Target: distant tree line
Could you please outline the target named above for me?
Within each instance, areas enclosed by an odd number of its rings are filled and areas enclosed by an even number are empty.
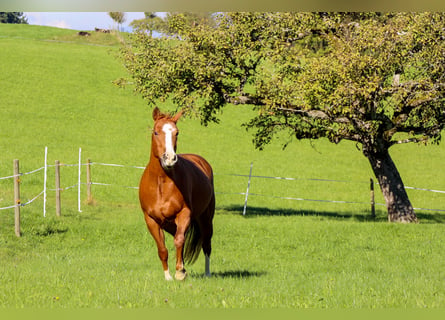
[[[0,12],[0,23],[19,24],[28,24],[27,18],[24,16],[23,12]]]

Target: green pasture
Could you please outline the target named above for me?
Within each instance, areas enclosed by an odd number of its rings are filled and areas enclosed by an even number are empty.
[[[86,187],[82,185],[82,212],[77,212],[77,187],[62,192],[62,217],[55,218],[55,191],[47,191],[47,218],[43,217],[43,197],[22,208],[22,238],[14,236],[14,213],[12,209],[0,210],[0,308],[136,308],[145,307],[168,308],[445,308],[444,211],[417,209],[420,223],[415,225],[388,224],[383,206],[377,206],[376,220],[370,218],[369,193],[370,166],[355,144],[347,142],[334,145],[326,141],[294,141],[283,151],[286,136],[278,138],[263,151],[255,150],[251,142],[252,135],[240,126],[256,112],[250,107],[228,106],[220,116],[220,123],[202,127],[197,119],[184,118],[178,124],[180,130],[178,152],[199,153],[209,160],[214,169],[217,206],[211,266],[214,277],[205,279],[203,256],[194,265],[186,266],[190,276],[183,282],[165,282],[154,242],[146,230],[135,189],[127,188],[137,186],[142,170],[130,166],[145,166],[149,158],[150,144],[151,108],[129,88],[119,89],[111,82],[127,74],[117,57],[118,41],[110,35],[96,35],[88,39],[77,37],[76,31],[32,26],[0,25],[0,177],[12,175],[13,159],[20,159],[21,172],[27,172],[44,166],[44,149],[48,146],[48,163],[76,164],[78,160],[78,149],[82,147],[82,163],[91,158],[93,182],[111,184],[111,186],[93,185],[94,204],[86,204]],[[407,186],[445,191],[445,175],[443,169],[445,146],[399,145],[390,152]],[[445,194],[409,189],[409,194],[414,207],[445,210]],[[43,191],[43,170],[21,177],[22,203]],[[13,205],[13,184],[10,178],[0,181],[0,208]],[[291,177],[297,181],[252,177],[246,217],[242,213],[248,178],[251,162],[254,176]],[[65,166],[61,170],[63,188],[77,183],[77,167]],[[48,189],[54,189],[54,167],[48,167]],[[174,110],[174,106],[166,103],[158,105],[164,110]],[[318,200],[359,202],[357,204],[322,202]],[[384,202],[376,185],[376,203]],[[104,166],[98,163],[126,165],[124,168]],[[300,198],[314,201],[285,200],[278,197]],[[173,240],[167,237],[168,248],[173,248]],[[82,167],[82,182],[86,182],[86,172]],[[174,268],[171,251],[170,266]]]

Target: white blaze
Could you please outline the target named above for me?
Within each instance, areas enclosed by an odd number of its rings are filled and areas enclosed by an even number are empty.
[[[167,123],[167,124],[164,125],[162,129],[165,134],[165,139],[166,153],[169,154],[175,154],[175,152],[173,148],[172,137],[173,128],[172,125]]]
[[[163,161],[166,166],[172,166],[176,163],[177,159],[174,148],[173,147],[173,139],[172,139],[174,128],[171,124],[167,123],[162,127],[162,131],[165,133],[165,152],[163,157]]]

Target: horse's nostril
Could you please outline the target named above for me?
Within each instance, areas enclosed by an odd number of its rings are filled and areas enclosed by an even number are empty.
[[[163,167],[168,168],[173,167],[177,161],[178,160],[178,156],[174,153],[173,154],[165,153],[161,156],[161,162]]]

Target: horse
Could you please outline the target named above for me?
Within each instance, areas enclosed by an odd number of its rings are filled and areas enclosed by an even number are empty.
[[[187,274],[183,263],[194,263],[202,250],[205,256],[205,275],[211,277],[210,268],[211,240],[213,233],[213,220],[215,208],[215,199],[212,166],[202,157],[195,154],[176,154],[178,130],[176,124],[184,112],[180,111],[175,115],[163,113],[155,106],[152,115],[154,122],[151,138],[151,152],[149,161],[140,180],[139,189],[139,197],[140,203],[148,230],[155,240],[166,280],[172,280],[168,265],[168,251],[165,245],[164,230],[173,236],[176,249],[176,268],[175,279],[184,280]]]

